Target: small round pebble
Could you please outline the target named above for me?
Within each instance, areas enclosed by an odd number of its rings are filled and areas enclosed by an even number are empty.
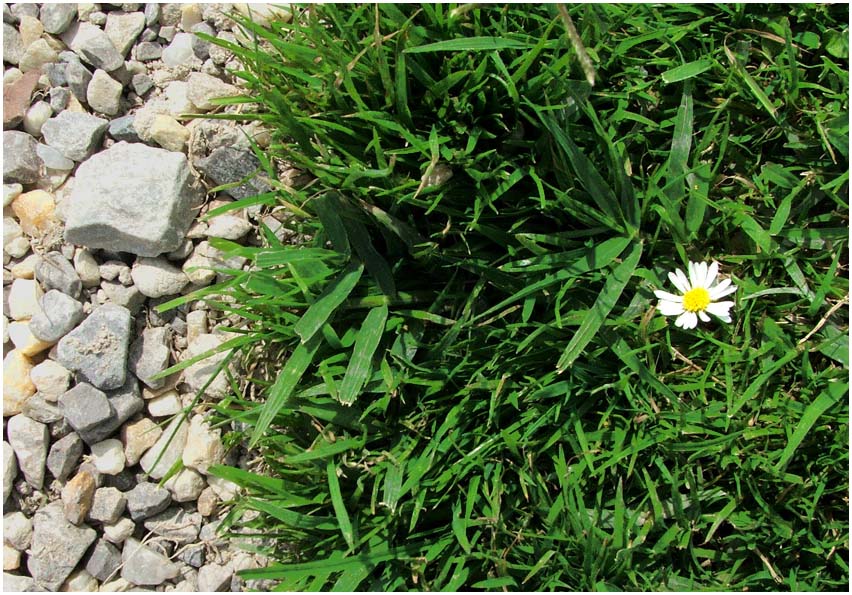
[[[125,467],[126,462],[123,445],[120,440],[114,439],[109,439],[92,445],[92,449],[93,461],[98,472],[107,475],[115,475],[121,472]]]

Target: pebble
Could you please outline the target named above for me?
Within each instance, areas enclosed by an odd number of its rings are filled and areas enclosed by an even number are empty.
[[[63,420],[63,416],[61,410],[54,404],[49,402],[42,396],[37,393],[27,400],[22,407],[22,413],[26,416],[41,423],[50,424]]]
[[[195,56],[202,60],[207,60],[210,55],[210,43],[197,35],[199,33],[205,34],[216,38],[216,32],[212,26],[205,22],[200,22],[190,29],[193,34],[192,46]]]
[[[19,224],[11,217],[4,217],[3,222],[3,237],[4,253],[12,257],[17,258],[23,257],[29,249],[29,240],[22,237],[22,231]],[[23,240],[24,250],[12,252],[10,248]]]
[[[64,367],[51,359],[47,359],[32,368],[30,372],[30,378],[39,394],[47,400],[51,402],[56,402],[63,393],[67,391],[70,383],[70,372]]]
[[[127,518],[122,518],[115,523],[104,525],[103,528],[105,539],[115,544],[123,543],[135,530],[135,523],[131,520]]]
[[[3,574],[3,581],[2,583],[4,591],[9,592],[26,592],[37,591],[34,580],[28,576],[17,575],[5,572]]]
[[[225,501],[233,500],[239,491],[239,486],[233,482],[211,475],[207,477],[208,483],[220,500]]]
[[[100,278],[110,281],[117,279],[124,271],[130,272],[130,267],[122,261],[116,260],[109,260],[100,265],[99,270]]]
[[[89,433],[112,418],[115,413],[105,393],[85,382],[80,382],[60,397],[59,403],[65,417],[69,423],[81,436],[85,440]]]
[[[232,59],[233,53],[226,48],[213,44],[209,45],[209,54],[212,61],[217,65],[222,66]],[[215,36],[218,38],[229,43],[235,44],[237,43],[237,39],[235,35],[229,31],[221,31]]]
[[[170,357],[170,353],[167,329],[163,327],[145,328],[141,335],[133,343],[130,348],[128,362],[129,369],[144,383],[153,390],[165,386],[165,378],[154,380],[151,377],[167,368]]]
[[[231,579],[234,573],[233,567],[229,565],[224,565],[212,563],[201,567],[198,572],[198,592],[210,592],[229,591],[230,587]]]
[[[176,118],[182,117],[186,114],[198,112],[193,102],[188,97],[189,85],[183,81],[174,81],[165,86],[164,93],[166,101],[165,107],[169,114]]]
[[[18,30],[21,36],[21,40],[25,48],[29,46],[42,36],[44,32],[44,28],[41,22],[34,16],[24,15],[20,17]]]
[[[94,496],[92,506],[89,513],[89,518],[93,521],[100,522],[106,524],[112,524],[118,521],[126,508],[127,500],[125,496],[121,491],[114,487],[101,487],[96,490]]]
[[[79,22],[71,26],[61,37],[64,43],[86,63],[109,72],[121,67],[124,61],[122,56],[115,47],[105,32],[95,25],[84,22]]]
[[[85,519],[88,514],[91,507],[96,487],[96,482],[94,476],[87,471],[81,471],[65,484],[61,492],[61,496],[65,518],[71,523],[75,525],[80,525]]]
[[[135,143],[119,142],[80,165],[76,173],[76,181],[71,197],[71,207],[66,224],[66,239],[70,242],[88,247],[127,252],[143,256],[153,256],[174,250],[181,245],[193,216],[191,209],[200,196],[185,155]],[[144,168],[138,167],[138,163],[146,163]]]
[[[50,89],[50,107],[54,113],[58,113],[64,110],[68,106],[71,95],[71,91],[67,88],[61,87],[54,87]]]
[[[35,190],[20,194],[13,202],[11,206],[20,223],[22,231],[32,237],[40,237],[49,232],[60,224],[56,216],[56,209],[55,200],[52,194],[43,190]]]
[[[10,205],[14,199],[18,197],[22,193],[23,189],[22,185],[17,183],[13,184],[3,184],[3,206],[5,207]]]
[[[145,15],[141,12],[132,12],[126,13],[114,11],[108,14],[106,18],[105,33],[115,47],[122,56],[126,56],[128,52],[139,35],[145,27]]]
[[[224,456],[224,449],[221,439],[221,429],[211,429],[210,425],[199,415],[195,415],[190,421],[185,445],[182,457],[183,464],[207,475],[210,466],[222,463]]]
[[[250,150],[236,149],[232,147],[221,147],[216,149],[207,157],[195,161],[195,166],[211,180],[216,186],[237,182],[254,174],[260,166],[260,162]],[[229,195],[236,199],[242,199],[258,194],[269,192],[271,188],[268,183],[255,176],[247,182],[226,190]]]
[[[29,328],[35,338],[48,344],[52,344],[58,341],[76,327],[83,318],[83,307],[81,303],[66,294],[54,289],[47,292],[41,299],[41,310],[32,317]]]
[[[35,137],[40,137],[42,125],[54,114],[50,104],[44,101],[38,101],[31,106],[26,112],[23,118],[23,127],[25,132]]]
[[[183,370],[183,380],[190,388],[193,393],[200,391],[216,371],[223,359],[227,357],[227,352],[219,352],[193,364]],[[189,342],[184,358],[190,358],[200,355],[221,345],[223,341],[219,336],[212,334],[202,334]],[[204,391],[209,396],[215,398],[223,398],[231,391],[224,371],[217,375]]]
[[[29,321],[23,321],[21,322],[12,322],[7,328],[8,335],[16,350],[28,357],[32,357],[40,353],[49,349],[54,344],[51,342],[46,342],[37,338],[32,334]]]
[[[185,468],[170,478],[163,486],[171,492],[173,500],[177,502],[189,502],[196,501],[200,496],[207,484],[203,476],[193,469]]]
[[[153,117],[148,133],[150,138],[164,149],[176,152],[183,152],[190,137],[190,133],[188,129],[180,124],[176,119],[168,115],[162,114],[158,114]]]
[[[38,39],[27,47],[19,61],[18,66],[21,71],[25,73],[32,71],[40,71],[44,65],[55,62],[58,58],[58,54],[45,39]]]
[[[139,257],[134,265],[131,274],[134,284],[144,296],[155,298],[179,294],[182,289],[188,284],[189,280],[185,274],[166,260],[161,258]]]
[[[47,145],[39,143],[36,148],[37,153],[48,170],[69,171],[74,168],[74,162],[63,155],[56,149]]]
[[[106,115],[113,116],[119,113],[120,107],[122,90],[123,90],[122,84],[111,77],[104,70],[96,69],[87,88],[86,96],[89,106],[95,111]]]
[[[236,96],[241,94],[240,89],[232,85],[228,84],[216,77],[200,72],[191,72],[187,81],[188,89],[187,94],[189,99],[199,110],[208,111],[215,108],[216,104],[213,100],[217,98]]]
[[[31,575],[37,583],[50,590],[58,590],[66,578],[70,575],[89,547],[96,540],[96,531],[84,525],[78,527],[68,522],[64,514],[61,502],[55,501],[37,511],[33,520],[34,529],[33,538],[27,565]]]
[[[83,452],[83,443],[78,434],[72,432],[52,444],[46,463],[48,469],[57,480],[64,481],[69,476],[76,466]]]
[[[3,571],[17,570],[20,566],[21,558],[21,552],[5,544],[3,546]]]
[[[20,34],[16,28],[4,22],[3,27],[3,61],[13,65],[19,64],[20,60],[23,55],[24,47]]]
[[[142,418],[140,420],[127,424],[122,428],[121,435],[122,440],[125,446],[125,454],[127,465],[132,466],[137,464],[144,453],[156,443],[164,431],[158,425],[148,418]]]
[[[166,489],[158,487],[157,484],[149,482],[140,482],[132,489],[128,491],[125,495],[127,499],[127,509],[133,521],[140,521],[150,517],[166,509],[169,505],[171,501],[170,493]]]
[[[78,61],[73,61],[66,64],[65,75],[68,86],[72,94],[77,100],[82,102],[86,101],[88,87],[93,75],[87,68]]]
[[[12,319],[18,321],[28,319],[41,311],[40,301],[43,294],[41,287],[35,280],[29,279],[17,279],[12,282],[8,300],[9,307],[8,312]]]
[[[135,118],[132,114],[128,114],[119,118],[113,119],[110,123],[108,130],[109,135],[116,141],[135,142],[139,142],[139,138],[133,124]]]
[[[3,518],[3,541],[10,546],[19,551],[24,551],[30,546],[33,530],[32,521],[21,512],[19,511],[5,514]]]
[[[91,448],[95,466],[99,473],[106,475],[115,475],[121,472],[125,467],[125,458],[123,446],[120,440],[114,439],[109,439],[92,445]]]
[[[178,394],[175,390],[170,390],[165,393],[147,401],[147,407],[149,414],[153,417],[163,417],[178,414],[182,409],[182,405]]]
[[[122,562],[121,577],[127,581],[136,585],[145,585],[156,586],[179,575],[180,567],[162,554],[150,548],[133,538],[129,538],[125,541],[122,553]]]
[[[183,262],[182,269],[191,283],[200,286],[204,286],[208,285],[214,281],[216,277],[216,271],[212,269],[213,263],[207,254],[210,249],[209,241],[202,241],[196,245],[191,255]]]
[[[143,470],[155,479],[161,479],[177,461],[181,459],[182,452],[185,446],[188,427],[182,417],[176,417],[166,428],[158,440],[141,458],[139,462]]]
[[[117,281],[115,282],[104,282],[101,286],[106,300],[113,304],[122,306],[128,309],[132,314],[136,314],[140,309],[145,300],[145,298],[134,285],[128,287]]]
[[[79,297],[82,287],[82,283],[71,262],[59,252],[55,251],[44,254],[35,269],[35,277],[41,284],[45,291],[57,290],[75,299]]]
[[[14,450],[10,444],[4,440],[3,443],[3,458],[2,462],[3,486],[3,502],[5,503],[11,492],[13,483],[18,471],[17,465],[17,461]]]
[[[76,328],[59,341],[57,351],[58,361],[68,369],[79,373],[83,379],[100,389],[114,389],[124,385],[131,321],[131,313],[127,308],[110,304],[106,304],[96,309]]]
[[[231,240],[238,240],[247,234],[254,227],[245,219],[236,215],[224,214],[212,218],[208,220],[208,228],[206,234],[210,237],[216,237]]]
[[[153,79],[145,74],[137,74],[132,77],[131,84],[136,94],[141,97],[147,93],[154,85]]]
[[[66,157],[78,162],[87,160],[101,142],[110,122],[92,115],[65,110],[45,123],[42,128],[45,143],[55,148]]]
[[[83,287],[89,288],[94,287],[100,284],[100,274],[97,262],[89,250],[85,248],[79,248],[75,253],[73,264],[76,271],[82,283]]]
[[[46,32],[55,35],[59,35],[65,32],[71,24],[77,15],[77,7],[73,4],[45,3],[41,5],[40,16],[40,20]]]
[[[86,569],[79,569],[71,574],[62,584],[59,591],[72,592],[94,592],[98,590],[98,582]]]
[[[40,490],[44,482],[45,468],[49,442],[49,431],[46,425],[19,414],[12,417],[8,420],[6,433],[10,444],[15,452],[19,469],[23,474],[26,480],[33,488]]]
[[[106,581],[112,577],[116,576],[121,562],[121,552],[111,543],[101,538],[95,545],[86,562],[85,569],[90,575],[100,581]]]
[[[193,34],[189,33],[176,33],[168,46],[162,51],[162,60],[165,65],[171,67],[176,67],[184,65],[195,57],[192,45]],[[161,28],[161,37],[163,34],[163,28]]]
[[[31,380],[29,374],[33,366],[31,360],[19,351],[13,349],[7,353],[3,363],[3,413],[5,417],[21,413],[23,405],[37,390]]]
[[[11,183],[32,184],[38,180],[42,163],[36,152],[37,141],[30,135],[24,132],[11,130],[3,132],[3,183]]]
[[[41,257],[36,254],[32,254],[15,264],[14,261],[9,269],[13,278],[28,279],[33,279],[35,275],[35,266]]]
[[[214,489],[208,486],[202,490],[197,499],[197,509],[203,516],[208,517],[213,515],[216,511],[219,499]]]
[[[179,544],[187,544],[197,539],[202,522],[202,516],[196,512],[189,512],[177,507],[172,507],[147,519],[143,523],[146,529],[161,537]]]

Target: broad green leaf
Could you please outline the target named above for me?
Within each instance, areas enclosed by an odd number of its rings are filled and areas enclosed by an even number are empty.
[[[710,59],[700,59],[668,70],[662,73],[661,77],[666,84],[672,83],[696,77],[710,69],[715,65],[715,61]]]

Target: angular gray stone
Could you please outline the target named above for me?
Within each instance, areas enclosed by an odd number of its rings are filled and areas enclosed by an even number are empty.
[[[9,442],[15,453],[19,469],[23,474],[27,482],[36,489],[40,490],[44,482],[45,464],[47,456],[50,437],[48,426],[31,419],[24,415],[20,414],[9,418],[6,431]]]
[[[80,435],[83,440],[90,444],[97,441],[91,439],[91,433],[101,425],[110,421],[114,416],[115,412],[106,395],[101,391],[89,384],[81,382],[60,397],[59,404],[67,421]]]
[[[89,512],[89,519],[93,521],[100,522],[106,524],[113,524],[118,521],[126,508],[127,501],[126,497],[121,491],[114,487],[104,487],[96,489],[92,506]]]
[[[53,591],[57,591],[82,558],[97,536],[96,531],[86,525],[76,526],[66,520],[61,501],[55,501],[40,509],[33,518],[34,531],[27,566],[31,575],[38,585]]]
[[[145,328],[140,337],[131,345],[128,362],[129,369],[143,382],[150,388],[155,389],[163,387],[166,382],[166,377],[152,381],[151,377],[167,368],[169,363],[170,353],[168,342],[168,330],[164,327]]]
[[[126,307],[110,304],[105,304],[95,310],[76,328],[59,341],[57,349],[57,361],[70,370],[76,371],[85,380],[100,389],[113,389],[121,387],[125,383],[127,354],[129,343],[131,320],[131,313]]]
[[[50,106],[54,113],[58,113],[64,110],[67,106],[72,92],[68,88],[60,87],[54,87],[50,89]]]
[[[260,162],[252,152],[231,147],[220,147],[215,150],[206,158],[196,160],[194,164],[215,186],[236,182],[256,172],[260,166]],[[256,176],[245,183],[225,191],[236,199],[240,199],[271,191],[270,185]]]
[[[181,270],[162,258],[140,257],[134,264],[131,274],[134,283],[141,293],[147,297],[156,298],[178,294],[189,282],[188,277]]]
[[[44,164],[46,168],[59,171],[71,171],[74,167],[74,162],[63,155],[56,149],[45,144],[39,143],[36,148],[36,152]]]
[[[3,27],[3,61],[14,65],[18,65],[24,53],[24,49],[20,34],[16,28],[4,22]]]
[[[21,511],[9,513],[4,515],[3,520],[3,541],[18,551],[24,551],[30,546],[32,537],[32,523],[31,519],[27,518]]]
[[[111,41],[114,46],[122,56],[126,56],[128,51],[145,26],[145,15],[141,12],[126,12],[112,11],[107,15],[105,28],[104,29],[107,36]]]
[[[84,568],[94,577],[100,581],[106,581],[111,577],[118,576],[112,574],[117,570],[121,563],[121,553],[115,546],[105,540],[102,539],[97,542],[89,555]]]
[[[162,55],[163,49],[160,43],[143,41],[138,44],[135,49],[135,59],[141,62],[147,62],[160,59]]]
[[[197,512],[189,512],[177,507],[171,507],[162,512],[152,516],[144,521],[145,528],[157,535],[180,544],[191,543],[197,539],[202,523],[202,515]]]
[[[89,105],[94,111],[110,116],[114,116],[119,112],[122,89],[122,84],[114,79],[102,69],[97,69],[94,74],[87,88],[86,98]]]
[[[34,138],[25,132],[15,131],[3,131],[3,182],[7,184],[13,183],[30,184],[36,182],[39,178],[43,164],[36,151],[37,142]]]
[[[106,296],[108,301],[111,303],[125,307],[133,314],[138,313],[146,298],[141,293],[135,285],[126,286],[117,281],[106,281],[101,284],[101,288]]]
[[[54,443],[51,447],[47,459],[47,467],[56,479],[63,481],[72,473],[83,453],[83,443],[78,434],[72,432]]]
[[[149,76],[145,74],[137,74],[132,77],[131,84],[136,94],[141,97],[145,95],[154,85],[153,79]]]
[[[48,77],[51,87],[62,87],[67,85],[66,70],[68,66],[64,63],[59,62],[59,63],[46,64],[42,70]]]
[[[177,558],[194,568],[198,568],[204,564],[205,558],[205,548],[203,544],[196,544],[183,549]]]
[[[87,431],[82,432],[81,436],[86,443],[93,444],[102,441],[110,436],[126,421],[144,408],[144,401],[141,396],[137,380],[129,373],[124,384],[118,389],[105,391],[108,401],[114,412],[113,418]]]
[[[161,512],[167,508],[171,502],[171,496],[167,489],[158,487],[157,484],[149,482],[141,482],[125,494],[127,501],[127,509],[133,521],[138,521],[146,519]]]
[[[32,592],[40,590],[36,588],[35,582],[30,576],[18,575],[5,572],[3,574],[3,591],[8,593],[23,592]]]
[[[95,67],[109,72],[122,66],[124,62],[123,57],[115,47],[105,32],[97,26],[83,22],[76,22],[62,36],[63,42],[85,62]]]
[[[54,35],[58,35],[64,33],[77,15],[77,9],[76,4],[43,3],[41,7],[40,16],[40,20],[46,32]]]
[[[52,289],[42,296],[41,301],[42,310],[33,315],[30,324],[30,330],[37,339],[48,342],[54,342],[58,341],[76,327],[83,318],[83,305],[75,299],[56,289]]]
[[[108,133],[115,141],[135,142],[139,142],[139,137],[133,125],[135,115],[129,114],[115,119],[110,122]]]
[[[46,144],[55,148],[66,157],[78,162],[86,160],[100,144],[109,123],[107,120],[83,113],[73,112],[65,110],[55,117],[48,120],[42,127],[42,133]],[[79,184],[74,184],[76,189]]]
[[[66,65],[65,75],[68,86],[71,92],[75,96],[77,100],[83,103],[87,102],[87,89],[93,75],[89,70],[78,61],[71,61]]]
[[[230,591],[231,579],[234,574],[234,570],[232,566],[212,563],[201,567],[198,572],[198,592],[209,592]]]
[[[2,474],[3,496],[3,502],[5,502],[11,492],[13,483],[17,474],[17,462],[14,450],[10,444],[4,440],[3,445]]]
[[[59,252],[53,251],[43,255],[35,267],[35,278],[39,281],[46,292],[50,290],[55,289],[75,299],[79,297],[82,287],[82,283],[72,263]]]
[[[207,111],[213,109],[216,105],[211,101],[216,98],[238,95],[240,92],[238,88],[225,82],[218,78],[202,72],[193,72],[188,76],[187,83],[187,96],[189,100],[201,110]]]
[[[162,554],[149,548],[134,538],[129,538],[125,541],[122,553],[122,564],[121,577],[131,583],[141,586],[158,586],[167,580],[177,577],[181,568]]]
[[[49,402],[41,394],[36,394],[25,401],[22,407],[22,413],[29,418],[44,424],[51,424],[63,419],[63,415],[59,407]]]
[[[210,42],[202,39],[196,35],[193,35],[192,45],[195,56],[202,60],[207,60],[210,56]],[[202,22],[195,25],[190,29],[193,34],[201,33],[214,37],[216,36],[216,32],[214,28],[206,22]]]

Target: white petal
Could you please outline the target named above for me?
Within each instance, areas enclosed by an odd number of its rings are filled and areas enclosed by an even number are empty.
[[[661,300],[658,305],[658,308],[661,314],[667,316],[674,316],[682,314],[684,310],[682,303],[671,301],[665,300]]]
[[[676,319],[675,325],[685,329],[692,329],[696,327],[698,320],[696,314],[693,312],[686,311]]]
[[[674,273],[670,272],[668,275],[668,278],[677,289],[683,293],[685,293],[690,290],[689,284],[684,273],[680,269],[676,269]]]
[[[682,303],[684,297],[664,291],[660,290],[655,290],[654,292],[655,296],[661,300],[665,300]]]
[[[715,316],[722,318],[729,316],[729,310],[734,306],[734,302],[730,301],[724,301],[720,302],[715,302],[711,303],[707,306],[706,311]]]
[[[693,286],[706,287],[703,282],[706,280],[708,269],[708,265],[704,262],[700,262],[697,267],[697,284]]]
[[[710,265],[708,270],[706,276],[704,287],[707,288],[711,287],[716,278],[718,274],[718,264],[715,260]]]
[[[698,279],[697,272],[698,263],[694,263],[690,261],[688,264],[688,273],[690,284],[690,288],[696,287]]]
[[[699,311],[698,314],[699,319],[704,322],[710,322],[710,317],[703,311]]]
[[[720,298],[731,294],[735,292],[737,288],[736,286],[732,285],[730,279],[724,279],[715,287],[709,290],[710,296],[712,300],[716,300]]]

